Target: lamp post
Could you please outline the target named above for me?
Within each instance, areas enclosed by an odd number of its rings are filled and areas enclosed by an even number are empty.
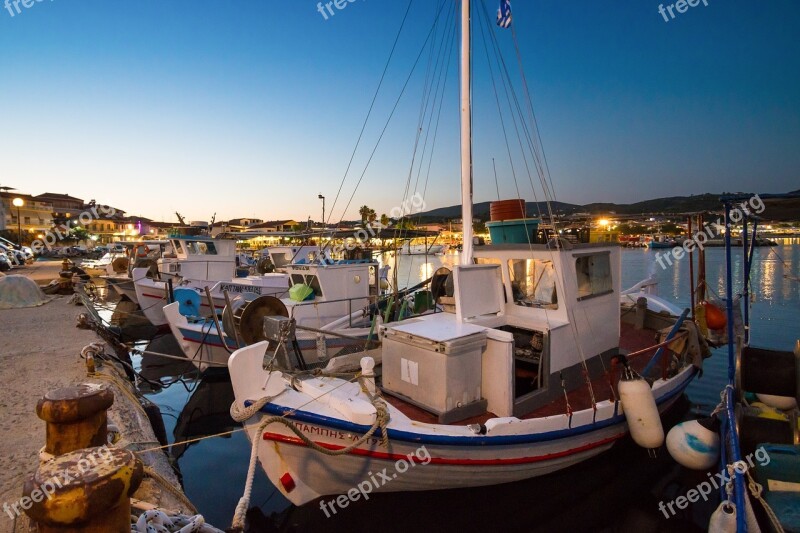
[[[322,222],[324,228],[325,226],[325,196],[324,196],[320,194],[319,193],[318,198],[322,200]]]
[[[24,204],[23,199],[19,198],[14,198],[12,203],[17,209],[18,233],[18,243],[21,247],[22,243],[21,225],[20,209]]]

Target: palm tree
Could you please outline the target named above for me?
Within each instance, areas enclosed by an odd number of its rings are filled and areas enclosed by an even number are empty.
[[[376,213],[374,209],[372,209],[366,205],[364,205],[359,209],[359,213],[361,217],[361,222],[373,221],[376,217]]]

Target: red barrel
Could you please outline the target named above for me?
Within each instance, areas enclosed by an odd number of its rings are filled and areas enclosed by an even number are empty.
[[[510,200],[505,200],[495,201],[490,203],[490,221],[500,221],[525,218],[526,214],[525,201],[524,199],[512,199]]]

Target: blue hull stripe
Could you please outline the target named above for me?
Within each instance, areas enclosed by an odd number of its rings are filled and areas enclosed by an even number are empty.
[[[425,434],[389,429],[389,439],[416,443],[457,446],[489,446],[523,444],[552,441],[596,431],[614,425],[625,422],[625,414],[620,414],[603,421],[574,428],[532,434],[516,435],[484,436],[450,436]],[[292,413],[287,417],[295,420],[348,432],[362,434],[368,430],[369,426],[356,424],[346,421],[300,410],[295,411],[290,408],[270,403],[262,408],[261,412],[271,415],[283,416]],[[694,368],[690,377],[683,384],[659,399],[657,405],[662,405],[680,395],[691,381],[698,371]],[[380,428],[375,433],[376,437],[382,434]],[[248,406],[254,402],[247,400],[244,404]]]

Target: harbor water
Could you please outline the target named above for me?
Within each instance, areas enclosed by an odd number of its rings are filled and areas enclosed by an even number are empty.
[[[658,509],[658,502],[670,494],[680,493],[682,485],[692,486],[691,476],[677,468],[664,450],[655,460],[626,439],[606,454],[563,471],[532,480],[495,487],[420,493],[373,494],[369,501],[359,500],[329,517],[316,501],[296,509],[272,486],[258,467],[251,499],[251,522],[255,531],[406,531],[434,527],[438,530],[535,531],[670,531],[703,530],[712,504],[695,504],[678,516],[666,518]],[[198,376],[188,364],[134,356],[134,365],[151,381],[142,385],[150,400],[160,406],[169,442],[179,442],[214,435],[220,435],[175,447],[170,452],[183,480],[185,492],[210,523],[227,528],[244,486],[251,447],[239,425],[231,420],[228,411],[234,396],[225,370]],[[751,274],[752,345],[789,350],[800,335],[800,241],[782,241],[778,246],[757,248]],[[624,289],[651,275],[658,279],[659,295],[682,308],[690,306],[689,261],[685,258],[663,268],[656,262],[656,251],[645,249],[623,250],[622,285]],[[722,347],[706,362],[703,376],[692,384],[674,422],[693,413],[708,413],[716,405],[725,382],[727,350]],[[457,253],[438,256],[401,256],[398,264],[386,257],[401,288],[430,277],[437,268],[458,263]],[[710,294],[724,295],[725,253],[723,248],[707,249],[707,277]],[[743,267],[740,248],[733,251],[734,291],[740,291]],[[155,339],[154,351],[168,350],[168,339]],[[156,386],[158,382],[173,383],[166,387]]]

